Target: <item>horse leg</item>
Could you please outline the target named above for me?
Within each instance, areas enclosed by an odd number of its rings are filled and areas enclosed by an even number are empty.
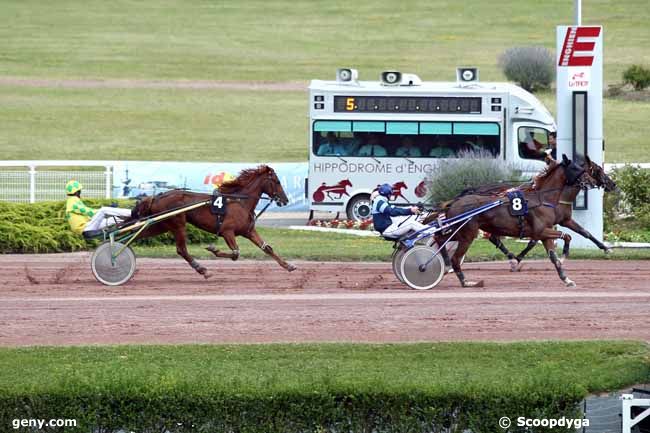
[[[466,253],[473,240],[476,236],[478,232],[478,226],[473,230],[469,229],[466,233],[464,229],[458,233],[459,237],[457,249],[451,260],[453,269],[460,282],[463,287],[483,287],[485,283],[481,280],[476,282],[466,280],[461,268],[461,259]]]
[[[520,260],[517,260],[513,254],[504,245],[499,237],[494,235],[495,234],[490,234],[489,241],[494,244],[496,248],[500,250],[502,253],[508,257],[510,266],[511,268],[511,272],[519,271],[518,267]]]
[[[601,242],[597,239],[589,232],[580,225],[573,219],[569,219],[560,223],[561,225],[570,229],[590,240],[608,255],[611,251],[611,248],[608,247]]]
[[[451,272],[452,267],[451,262],[451,260],[449,256],[447,248],[445,247],[440,250],[440,253],[443,258],[443,259],[445,266],[445,273]]]
[[[207,269],[198,263],[195,258],[191,256],[187,250],[186,239],[186,232],[184,224],[182,225],[178,225],[171,230],[174,236],[176,244],[176,250],[179,255],[185,259],[188,264],[206,279],[210,278],[211,276]]]
[[[534,240],[530,240],[526,246],[515,258],[518,264],[516,271],[520,271],[523,266],[521,262],[523,259],[527,254],[529,252],[536,246],[538,241]]]
[[[272,247],[264,241],[254,228],[244,237],[246,237],[268,255],[272,257],[273,259],[285,269],[290,272],[294,271],[297,267],[287,262],[275,253]]]
[[[557,255],[555,251],[555,239],[560,237],[558,236],[550,236],[543,239],[543,244],[549,256],[550,261],[552,262],[556,269],[558,273],[559,278],[564,282],[567,287],[574,287],[577,285],[566,276],[562,267],[562,264]],[[550,229],[547,230],[556,232],[557,231]]]
[[[219,258],[229,258],[235,262],[239,257],[240,253],[235,237],[236,237],[233,231],[228,231],[221,234],[231,251],[232,252],[228,253],[219,251],[214,244],[211,244],[205,248]]]

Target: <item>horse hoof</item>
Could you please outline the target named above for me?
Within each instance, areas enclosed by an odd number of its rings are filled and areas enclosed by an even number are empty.
[[[477,288],[484,287],[484,282],[485,281],[481,280],[477,282],[468,281],[463,284],[464,287],[473,288]]]
[[[612,248],[606,248],[605,250],[604,248],[604,253],[607,255],[612,253],[613,249],[612,251]]]
[[[298,268],[294,265],[290,264],[288,264],[287,268],[286,268],[288,272],[292,272],[296,270]]]
[[[219,250],[216,248],[214,244],[209,244],[205,249],[210,252],[214,253],[214,254],[218,253]]]
[[[510,271],[513,272],[517,272],[518,270],[519,262],[518,262],[515,260],[509,260],[510,267]]]
[[[564,281],[566,287],[575,287],[576,285],[577,284],[573,281],[567,278]]]
[[[212,274],[211,274],[207,272],[206,271],[203,275],[204,279],[206,279],[206,280],[210,278],[211,278]]]

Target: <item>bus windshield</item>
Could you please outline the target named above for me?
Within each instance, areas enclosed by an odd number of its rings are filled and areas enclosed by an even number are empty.
[[[496,157],[500,154],[500,128],[498,123],[482,122],[404,122],[382,121],[332,121],[318,120],[313,123],[312,151],[315,156],[365,157],[454,158],[467,151],[486,151]]]

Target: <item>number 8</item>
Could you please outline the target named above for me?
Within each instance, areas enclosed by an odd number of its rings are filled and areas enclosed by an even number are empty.
[[[513,210],[518,211],[522,209],[523,208],[522,201],[520,198],[514,198],[512,202],[512,206]]]

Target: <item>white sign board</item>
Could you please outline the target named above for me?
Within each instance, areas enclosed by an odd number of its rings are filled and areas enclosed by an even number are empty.
[[[602,102],[603,26],[558,26],[556,30],[557,70],[557,115],[556,119],[558,127],[557,140],[558,156],[565,154],[572,158],[575,153],[588,155],[595,163],[602,164],[604,159],[603,151]],[[573,217],[576,221],[597,238],[602,239],[603,224],[602,220],[603,190],[591,190],[583,201],[588,209],[582,210],[574,210]],[[572,246],[583,247],[594,247],[593,243],[577,234],[570,232],[573,238]]]

